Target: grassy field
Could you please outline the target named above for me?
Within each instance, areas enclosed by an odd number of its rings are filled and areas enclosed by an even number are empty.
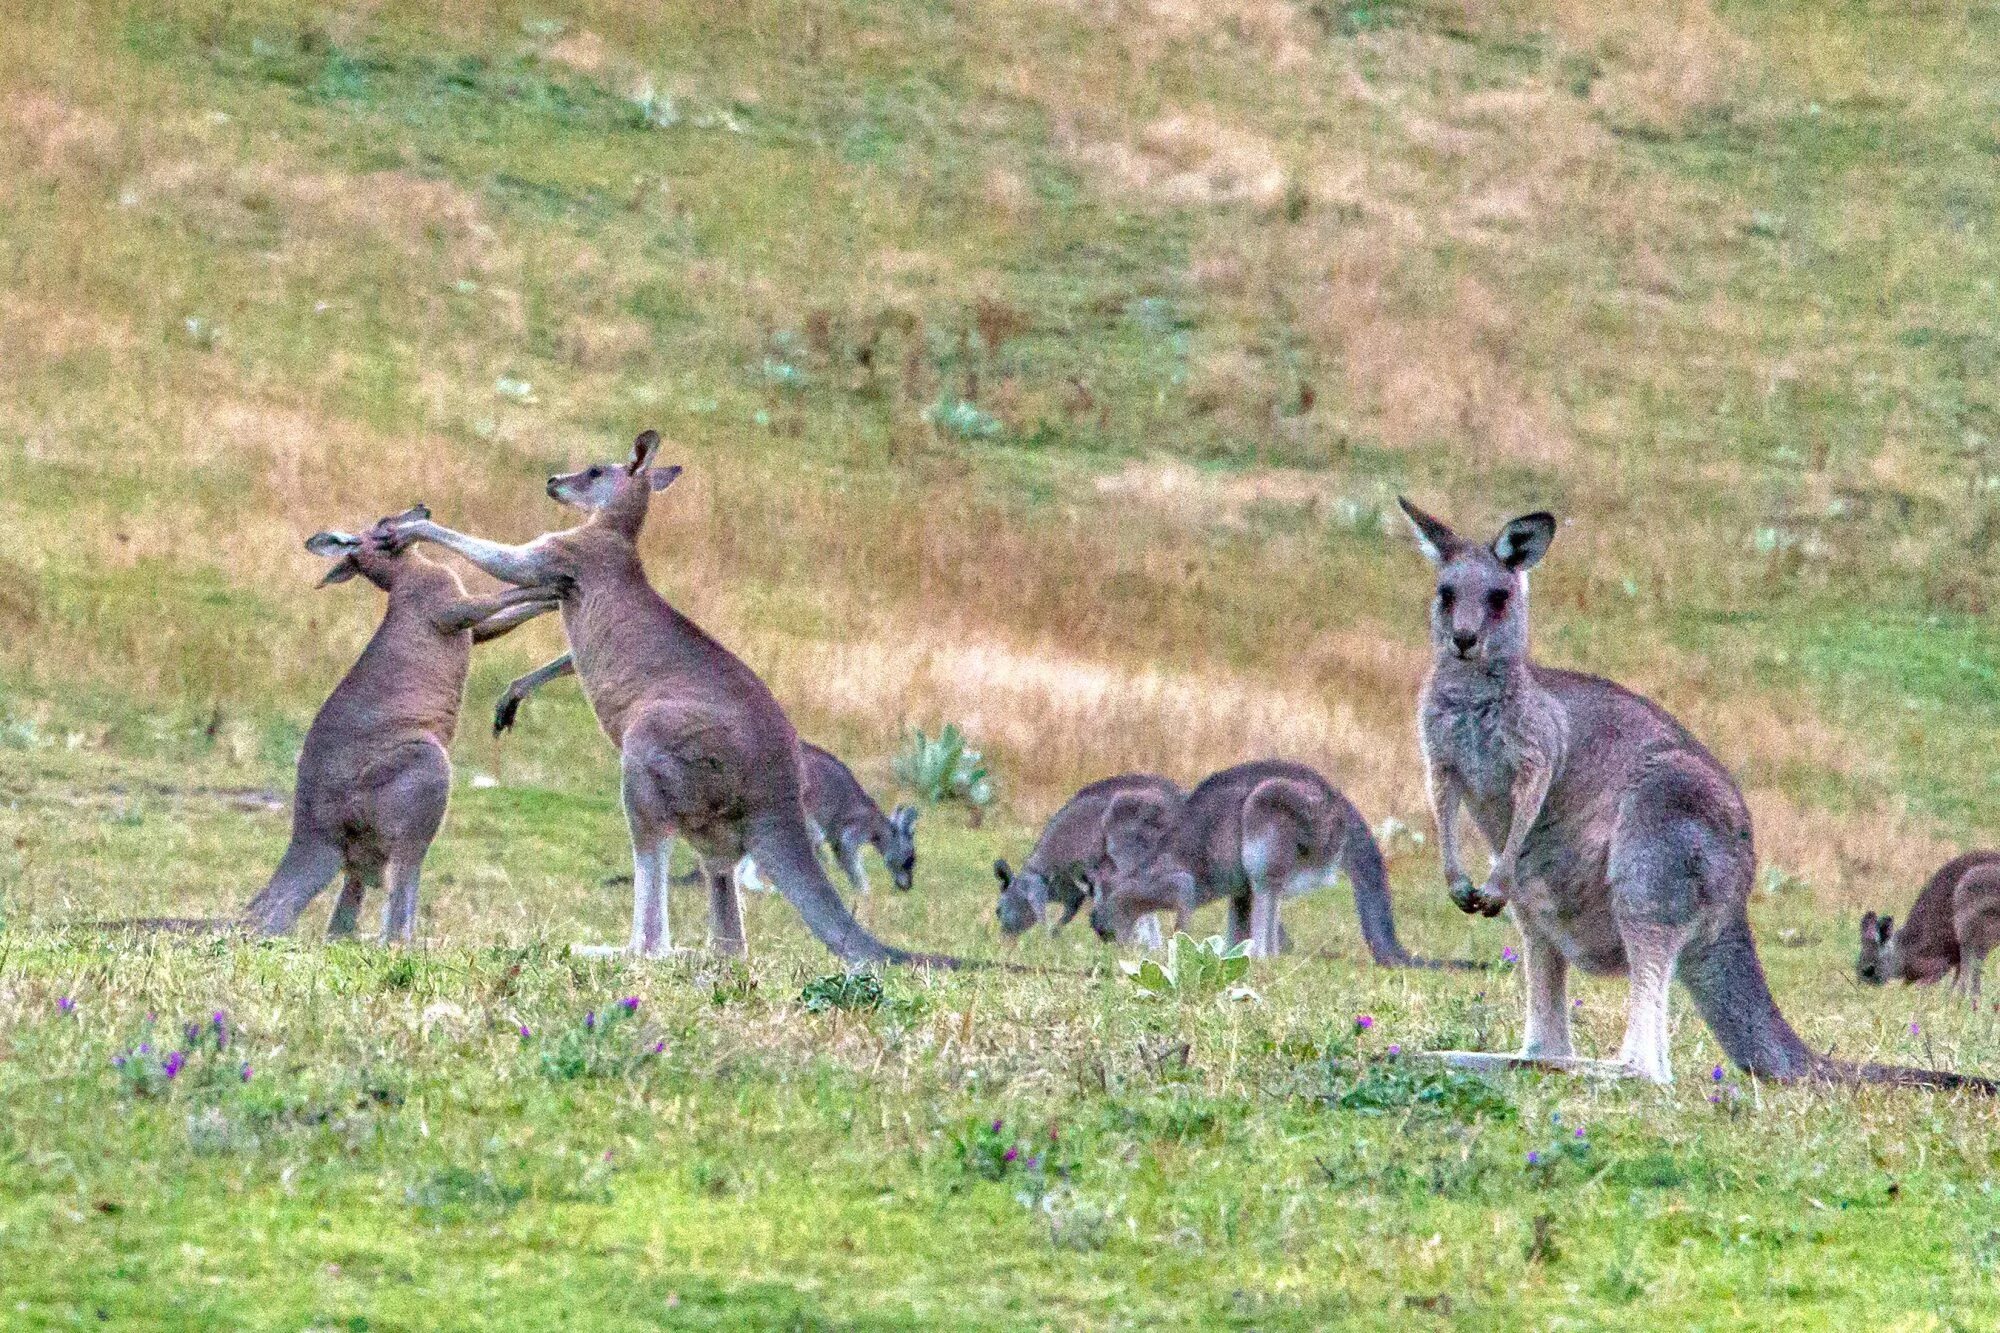
[[[647,552],[660,587],[765,675],[806,734],[841,750],[880,794],[903,729],[960,721],[994,760],[1002,806],[977,830],[940,808],[923,825],[918,892],[867,909],[895,940],[995,956],[988,874],[1079,781],[1137,766],[1185,778],[1268,752],[1317,763],[1376,821],[1427,828],[1412,728],[1426,570],[1386,516],[1402,490],[1473,529],[1538,506],[1567,520],[1535,588],[1542,657],[1616,675],[1673,707],[1743,780],[1767,869],[1753,914],[1780,1000],[1811,1044],[1852,1056],[2000,1070],[1995,1021],[1935,992],[1864,992],[1850,978],[1855,913],[1905,904],[1939,860],[1998,835],[2000,295],[2000,7],[1987,4],[1672,3],[1628,11],[1565,0],[752,0],[568,5],[0,0],[0,1106],[0,1322],[255,1327],[1409,1325],[1986,1328],[2000,1319],[2000,1119],[1951,1098],[1718,1084],[1714,1043],[1681,1009],[1675,1090],[1440,1078],[1389,1050],[1518,1040],[1513,976],[1376,972],[1333,897],[1291,913],[1301,952],[1252,976],[1255,1000],[1143,998],[1080,930],[1020,953],[1084,976],[885,978],[884,993],[813,1013],[803,998],[831,964],[776,901],[751,905],[751,965],[584,963],[566,945],[621,936],[627,866],[612,757],[571,688],[552,688],[504,743],[484,734],[486,700],[560,641],[536,626],[477,658],[451,819],[430,861],[419,951],[271,944],[104,940],[63,928],[89,917],[233,910],[276,861],[299,737],[380,612],[366,588],[317,591],[302,537],[425,501],[455,527],[522,538],[557,522],[538,480],[658,426],[689,471],[656,512]],[[1498,960],[1511,932],[1450,910],[1427,842],[1389,847],[1405,937],[1427,952]],[[1622,986],[1584,985],[1585,1045],[1616,1049]]]

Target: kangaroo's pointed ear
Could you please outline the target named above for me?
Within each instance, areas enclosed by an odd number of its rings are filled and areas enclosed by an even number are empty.
[[[1400,495],[1397,502],[1411,525],[1418,545],[1425,555],[1433,564],[1442,565],[1463,545],[1462,541],[1447,524],[1417,507]]]
[[[1004,859],[996,859],[993,864],[993,871],[1000,884],[1003,893],[1010,886],[1014,875],[1009,863]]]
[[[333,559],[349,555],[361,548],[361,538],[342,532],[329,530],[315,533],[305,541],[304,547],[307,552],[323,558]]]
[[[635,475],[650,465],[660,443],[660,437],[657,431],[649,428],[638,435],[634,442],[632,455],[627,468],[629,474]]]
[[[913,832],[919,816],[918,808],[907,803],[896,807],[891,816],[891,824],[906,835]]]
[[[1548,512],[1538,512],[1512,519],[1494,540],[1492,547],[1493,555],[1511,570],[1524,571],[1538,563],[1546,553],[1556,532],[1556,520]]]
[[[648,474],[652,492],[665,491],[682,473],[683,469],[681,465],[676,464],[661,468],[653,468]]]
[[[1893,916],[1882,916],[1877,924],[1878,939],[1885,945],[1890,942],[1893,932],[1894,920]]]
[[[1860,922],[1860,932],[1863,939],[1868,940],[1876,938],[1877,914],[1872,911],[1865,911],[1862,916]]]

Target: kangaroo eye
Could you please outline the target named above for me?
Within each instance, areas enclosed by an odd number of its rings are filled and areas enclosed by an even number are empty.
[[[1447,613],[1452,611],[1455,601],[1455,591],[1449,585],[1438,589],[1438,601],[1441,610]]]
[[[587,470],[587,476],[593,480],[602,477],[604,469],[601,465],[594,465]]]
[[[1488,606],[1493,614],[1498,615],[1505,612],[1509,599],[1509,591],[1502,589],[1496,589],[1489,592],[1487,596]]]

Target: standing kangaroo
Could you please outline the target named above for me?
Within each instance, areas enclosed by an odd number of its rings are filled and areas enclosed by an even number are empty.
[[[710,943],[720,952],[742,956],[746,949],[732,867],[747,853],[821,941],[844,962],[886,961],[958,966],[960,960],[893,949],[870,934],[842,904],[818,862],[802,801],[798,739],[785,713],[753,671],[659,596],[647,578],[637,547],[652,495],[673,483],[680,467],[654,467],[660,438],[649,430],[637,438],[628,463],[598,464],[547,480],[549,497],[589,514],[584,524],[512,546],[462,534],[422,518],[398,525],[398,536],[442,545],[504,582],[558,596],[575,669],[602,728],[621,754],[623,797],[635,857],[632,951],[650,958],[671,949],[667,920],[668,854],[674,836],[686,837],[709,871]]]
[[[1995,1083],[1948,1072],[1839,1062],[1811,1052],[1776,1008],[1746,919],[1755,861],[1749,812],[1734,781],[1693,736],[1659,706],[1602,678],[1537,666],[1528,659],[1527,573],[1545,554],[1557,530],[1553,516],[1539,512],[1509,521],[1490,544],[1464,541],[1441,521],[1400,500],[1437,575],[1429,612],[1433,664],[1422,689],[1419,728],[1449,894],[1462,910],[1491,916],[1508,907],[1522,935],[1528,1008],[1522,1059],[1556,1067],[1597,1068],[1669,1083],[1668,989],[1677,974],[1730,1060],[1751,1073],[1784,1081],[1806,1077],[1996,1091]],[[1565,981],[1571,963],[1590,973],[1629,975],[1627,1031],[1616,1063],[1574,1058]],[[1463,804],[1494,851],[1489,877],[1476,888],[1463,871],[1456,823]],[[1463,1063],[1506,1064],[1506,1057],[1460,1057]]]
[[[841,759],[820,747],[800,741],[802,797],[815,840],[831,852],[858,894],[869,894],[871,887],[861,856],[862,847],[873,846],[882,857],[897,891],[911,890],[916,859],[914,829],[920,813],[913,805],[898,805],[892,814],[885,814]],[[509,683],[495,706],[494,733],[500,735],[515,725],[521,703],[544,685],[575,672],[573,654],[566,653]]]
[[[495,638],[557,605],[544,590],[516,590],[470,599],[455,572],[402,549],[393,535],[395,524],[429,517],[420,506],[357,536],[322,531],[306,541],[306,550],[335,562],[320,587],[363,577],[388,594],[385,616],[360,656],[325,701],[306,734],[298,764],[291,841],[268,885],[247,905],[242,924],[264,936],[286,932],[338,871],[344,871],[344,886],[327,928],[330,938],[354,934],[366,887],[386,877],[383,940],[409,942],[414,936],[421,866],[446,812],[452,774],[448,756],[474,644]]]
[[[1125,842],[1163,837],[1185,794],[1169,779],[1148,774],[1124,774],[1096,781],[1079,790],[1047,821],[1033,849],[1017,873],[1005,860],[995,860],[994,871],[1001,887],[995,912],[1006,936],[1017,937],[1047,917],[1051,901],[1062,905],[1062,916],[1048,922],[1051,935],[1069,923],[1088,898],[1090,882],[1108,872],[1106,836]],[[1125,795],[1143,795],[1154,799],[1126,805],[1118,821],[1106,821],[1113,800]]]
[[[1955,972],[1954,988],[1976,1001],[1981,993],[1985,957],[2000,941],[2000,851],[1975,851],[1950,860],[1933,875],[1913,904],[1901,929],[1894,930],[1894,918],[1869,912],[1860,919],[1861,943],[1856,973],[1865,984],[1880,985],[1893,978],[1920,985],[1937,981],[1948,971]]]
[[[1248,942],[1252,957],[1277,957],[1284,942],[1278,907],[1282,900],[1332,885],[1343,872],[1349,877],[1364,938],[1376,964],[1407,967],[1417,963],[1396,938],[1384,864],[1376,841],[1354,806],[1317,772],[1302,764],[1267,760],[1238,765],[1209,776],[1189,794],[1165,837],[1148,845],[1109,845],[1110,875],[1098,885],[1090,920],[1102,938],[1126,940],[1140,916],[1173,911],[1179,931],[1196,909],[1221,898],[1229,901],[1228,943]],[[1155,799],[1144,793],[1127,793],[1113,799],[1106,821],[1129,818],[1127,806]]]

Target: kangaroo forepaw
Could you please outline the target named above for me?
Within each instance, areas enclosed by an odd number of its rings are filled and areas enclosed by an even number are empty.
[[[1506,898],[1475,885],[1466,877],[1462,875],[1453,878],[1448,886],[1451,900],[1462,912],[1492,917],[1504,909],[1507,903]]]
[[[502,696],[495,706],[493,728],[496,737],[511,729],[515,723],[522,700],[520,696],[509,693]]]

